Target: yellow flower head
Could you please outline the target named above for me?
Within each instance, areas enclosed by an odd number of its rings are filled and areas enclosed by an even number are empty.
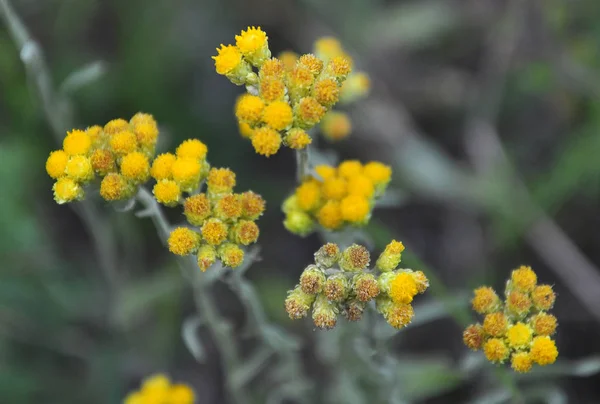
[[[149,178],[150,172],[150,167],[148,159],[145,154],[138,152],[132,152],[123,157],[121,164],[121,174],[127,179],[137,184],[145,182]]]
[[[272,102],[284,99],[286,88],[284,82],[280,77],[272,76],[268,76],[261,79],[260,83],[259,92],[260,96],[264,101],[268,102]]]
[[[316,53],[327,59],[337,56],[343,53],[343,49],[341,43],[335,37],[326,36],[318,39],[314,44],[315,49]]]
[[[371,87],[371,82],[369,76],[363,72],[351,73],[343,83],[341,90],[340,98],[343,103],[349,103],[357,100],[364,97],[368,94]]]
[[[227,243],[222,245],[219,249],[218,253],[219,257],[225,266],[233,268],[237,267],[243,263],[244,255],[244,251],[240,247],[235,244]]]
[[[68,176],[76,181],[84,183],[89,181],[94,178],[94,173],[91,161],[88,157],[81,155],[76,155],[71,157],[70,157],[67,163],[65,171]]]
[[[328,107],[332,106],[339,101],[340,93],[340,88],[336,80],[329,78],[325,78],[316,82],[314,86],[313,93],[316,100],[322,105]]]
[[[89,127],[88,127],[85,132],[89,136],[92,143],[92,146],[98,146],[102,144],[104,140],[105,136],[105,133],[103,132],[103,128],[97,125]]]
[[[411,303],[414,297],[418,292],[417,285],[414,278],[410,273],[406,272],[401,272],[392,279],[389,286],[389,295],[392,300],[396,303],[401,303],[406,304]]]
[[[252,95],[246,93],[238,97],[235,106],[235,115],[239,121],[254,125],[260,122],[265,106],[265,105],[262,99],[256,96]]]
[[[201,226],[204,222],[211,214],[211,208],[209,200],[205,194],[204,193],[193,195],[185,199],[184,204],[184,214],[188,222],[193,225],[197,226]]]
[[[558,355],[558,351],[554,341],[550,337],[546,336],[539,336],[534,338],[532,344],[530,352],[531,358],[534,362],[542,366],[545,366],[554,363]]]
[[[556,297],[555,293],[550,285],[537,285],[533,290],[531,294],[532,299],[535,306],[538,310],[548,310],[552,308],[554,304]]]
[[[227,238],[228,230],[227,225],[220,220],[215,218],[212,218],[205,221],[201,229],[202,238],[210,245],[218,245],[222,243]]]
[[[168,239],[169,250],[174,254],[183,256],[195,253],[200,245],[201,239],[198,233],[186,227],[179,227],[172,231]]]
[[[323,271],[314,265],[310,265],[305,268],[300,277],[299,285],[301,289],[304,293],[311,294],[315,294],[320,293],[323,289],[324,285],[326,281],[326,277]]]
[[[243,55],[251,55],[267,47],[268,47],[268,38],[265,32],[262,31],[260,27],[248,27],[246,31],[242,30],[240,35],[235,36],[237,46]]]
[[[194,404],[195,399],[195,395],[193,390],[188,386],[184,384],[175,384],[170,388],[169,393],[169,404]]]
[[[346,160],[339,164],[338,169],[338,174],[342,177],[349,179],[363,173],[363,167],[361,163],[357,160]]]
[[[173,178],[180,186],[183,191],[187,192],[191,192],[198,187],[201,175],[202,165],[197,159],[191,158],[178,158],[173,163],[171,169]]]
[[[326,67],[327,72],[333,75],[336,79],[341,80],[345,80],[348,75],[351,71],[352,67],[350,58],[346,55],[340,55],[332,58],[328,63]]]
[[[313,231],[314,227],[314,221],[311,216],[304,212],[294,210],[287,213],[283,224],[286,229],[291,232],[298,235],[303,237],[309,234]]]
[[[115,161],[113,154],[109,150],[103,149],[95,149],[91,156],[91,163],[93,168],[95,172],[102,176],[104,176],[110,172],[114,172],[116,168]]]
[[[83,198],[84,192],[80,185],[71,178],[67,177],[62,177],[57,180],[53,186],[54,198],[58,204],[62,204],[74,201]]]
[[[125,398],[123,404],[146,404],[145,397],[141,392],[132,392],[134,393],[129,393]]]
[[[205,159],[208,150],[206,145],[197,139],[188,139],[183,142],[177,147],[176,152],[177,157],[184,158]]]
[[[224,221],[235,221],[241,216],[243,211],[243,207],[240,195],[236,194],[230,194],[224,196],[218,200],[214,209],[214,216]]]
[[[258,226],[252,221],[244,220],[240,220],[234,227],[232,232],[233,234],[233,240],[237,243],[244,245],[249,245],[257,241],[260,232]]]
[[[321,73],[324,64],[322,60],[312,54],[306,54],[301,56],[298,60],[298,64],[299,64],[305,67],[315,76],[319,75]]]
[[[314,76],[309,68],[300,64],[296,64],[296,65],[289,73],[287,77],[288,81],[288,87],[290,92],[299,94],[303,95],[307,95],[311,88],[314,82]]]
[[[156,127],[157,125],[156,121],[152,115],[150,114],[144,113],[142,112],[138,112],[131,118],[129,123],[135,127],[139,125],[151,125]]]
[[[506,316],[501,312],[496,312],[485,315],[483,324],[483,328],[486,334],[495,337],[501,337],[505,335],[508,326],[508,322]]]
[[[500,306],[500,300],[493,288],[489,287],[481,287],[474,290],[474,297],[471,302],[474,310],[479,313],[482,314],[490,313],[496,311]]]
[[[61,150],[57,150],[50,153],[50,154],[46,162],[46,170],[49,176],[54,179],[57,179],[65,175],[65,171],[69,157],[65,151]]]
[[[372,198],[375,193],[375,189],[373,184],[369,177],[365,175],[358,175],[349,179],[348,184],[348,194],[362,196],[368,199]]]
[[[243,209],[242,214],[242,218],[250,220],[255,220],[259,218],[263,213],[265,209],[265,202],[263,198],[259,195],[251,191],[248,191],[241,194],[242,207]]]
[[[66,153],[71,156],[80,154],[84,155],[88,153],[90,149],[92,144],[90,136],[85,132],[81,130],[75,129],[67,133],[67,135],[63,141],[63,148]]]
[[[280,59],[276,58],[272,58],[265,61],[262,65],[260,69],[259,74],[260,78],[263,79],[267,77],[283,77],[285,71],[285,67],[283,63]]]
[[[129,124],[130,123],[123,119],[118,118],[120,119],[115,119],[110,121],[105,125],[103,129],[104,133],[110,136],[115,134],[129,129]]]
[[[315,180],[311,179],[302,183],[296,190],[295,193],[297,200],[298,205],[302,210],[307,211],[311,211],[317,208],[319,205],[321,198],[320,184]]]
[[[296,65],[297,62],[299,58],[299,55],[294,52],[290,51],[283,51],[278,55],[278,59],[282,61],[284,68],[285,72],[290,72]]]
[[[270,127],[274,129],[279,131],[283,130],[287,128],[292,124],[293,118],[293,113],[292,109],[287,102],[279,101],[275,101],[265,107],[263,115],[263,121]]]
[[[234,172],[227,168],[212,168],[208,174],[207,180],[208,192],[211,194],[215,194],[230,193],[233,189],[236,184],[236,176]]]
[[[465,329],[463,333],[463,341],[466,346],[470,349],[475,351],[480,350],[482,346],[485,338],[485,334],[480,324],[472,324]]]
[[[127,198],[131,195],[131,191],[126,180],[124,179],[122,175],[115,173],[108,173],[102,180],[100,187],[100,193],[101,197],[107,201],[113,201],[122,200]]]
[[[390,167],[379,162],[374,161],[367,163],[364,167],[364,174],[371,179],[376,186],[382,185],[386,185],[390,182],[391,178],[392,171]]]
[[[361,271],[367,268],[370,262],[370,253],[363,245],[353,244],[344,250],[341,256],[339,263],[341,269],[345,271]]]
[[[394,270],[399,264],[401,260],[401,254],[405,247],[400,241],[392,240],[386,247],[379,257],[376,263],[376,267],[381,271],[385,272]],[[416,286],[420,288],[421,279]]]
[[[330,141],[338,141],[344,139],[351,133],[352,127],[351,121],[346,113],[335,111],[329,111],[322,120],[320,126],[323,136]]]
[[[159,132],[157,127],[155,123],[140,122],[134,125],[133,131],[139,144],[144,147],[152,149],[155,145],[158,139]]]
[[[520,318],[525,316],[529,313],[532,304],[530,299],[527,294],[520,292],[515,290],[509,293],[506,299],[506,305],[509,312],[514,315]]]
[[[511,361],[511,365],[512,369],[519,373],[525,373],[530,371],[532,367],[533,362],[531,356],[528,352],[517,352],[512,355]]]
[[[211,266],[215,263],[217,258],[217,254],[216,250],[213,246],[204,244],[200,247],[198,251],[197,258],[197,262],[199,267],[202,272],[204,272]]]
[[[172,176],[172,167],[176,160],[176,156],[170,153],[163,153],[156,157],[153,162],[150,172],[151,176],[158,181],[165,179],[170,179]]]
[[[109,144],[113,152],[120,155],[125,155],[130,153],[136,150],[138,146],[136,136],[132,132],[128,131],[123,131],[113,134],[109,140]]]
[[[261,155],[268,157],[276,153],[279,149],[281,145],[282,140],[280,134],[275,130],[268,127],[262,127],[255,130],[252,139],[252,144],[256,152]]]
[[[414,312],[413,307],[409,304],[396,303],[392,303],[390,308],[384,313],[384,317],[389,324],[396,329],[400,329],[408,325],[412,320],[414,316]]]
[[[326,108],[321,105],[314,97],[303,97],[294,107],[295,118],[299,127],[307,129],[312,127],[321,121],[326,112]]]
[[[340,200],[346,196],[348,192],[348,186],[347,182],[344,178],[338,177],[330,177],[323,182],[322,191],[325,199]]]
[[[242,62],[242,54],[236,46],[230,45],[225,46],[221,43],[221,48],[217,48],[218,55],[211,57],[215,62],[215,66],[217,73],[222,75],[226,75],[232,72],[239,67]]]
[[[369,201],[365,198],[361,196],[355,195],[351,195],[346,197],[341,201],[341,205],[342,217],[347,221],[356,224],[361,224],[365,223],[368,219],[370,212],[370,208]]]
[[[240,135],[245,138],[251,138],[253,134],[253,130],[252,128],[248,123],[244,122],[238,121],[238,127]]]
[[[159,181],[154,185],[153,189],[153,193],[157,201],[163,205],[172,207],[177,205],[181,196],[181,190],[179,186],[175,181],[171,180],[164,179]]]
[[[146,392],[153,391],[158,391],[167,390],[170,386],[170,380],[166,375],[162,374],[155,374],[145,379],[142,385],[142,390]]]
[[[517,289],[523,292],[531,292],[536,285],[537,281],[537,276],[533,270],[528,266],[523,266],[513,271],[512,270],[511,279],[512,285]]]
[[[328,165],[322,164],[323,165],[318,165],[314,168],[316,173],[324,180],[326,180],[332,177],[336,176],[336,170],[335,168]]]
[[[557,318],[553,315],[542,312],[536,315],[531,318],[530,323],[536,335],[549,336],[555,333],[557,326]]]
[[[317,214],[317,218],[320,225],[329,230],[336,230],[340,228],[343,224],[343,220],[341,212],[340,203],[333,200],[328,200],[319,210]]]
[[[519,322],[509,327],[506,333],[507,341],[509,346],[514,349],[522,349],[527,347],[530,343],[532,339],[533,333],[530,327],[525,324],[521,322]]]
[[[377,280],[373,274],[363,274],[365,273],[354,276],[352,288],[358,300],[363,302],[367,302],[373,299],[379,295],[380,291]]]
[[[491,362],[496,363],[501,363],[508,358],[510,351],[502,339],[496,338],[491,338],[484,343],[483,348],[484,353],[487,359]]]
[[[349,290],[348,280],[341,274],[336,274],[328,277],[325,283],[323,292],[329,301],[334,302],[340,302],[347,298]]]
[[[313,142],[310,136],[303,130],[299,128],[291,128],[287,133],[284,139],[286,145],[291,148],[297,150],[303,149]]]
[[[429,286],[429,281],[425,274],[421,271],[415,271],[411,274],[413,277],[417,285],[417,289],[419,294],[421,294],[425,292]]]

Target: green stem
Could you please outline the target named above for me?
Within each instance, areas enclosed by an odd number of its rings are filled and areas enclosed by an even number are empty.
[[[296,162],[297,166],[296,175],[298,183],[301,183],[304,179],[304,178],[308,176],[310,171],[309,160],[309,145],[305,149],[296,150]]]

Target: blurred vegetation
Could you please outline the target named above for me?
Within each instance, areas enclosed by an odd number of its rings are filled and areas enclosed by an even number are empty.
[[[236,170],[240,186],[260,192],[268,201],[267,214],[261,220],[261,259],[245,273],[256,288],[269,320],[299,338],[304,372],[314,384],[304,400],[311,403],[422,402],[439,403],[470,402],[595,403],[600,401],[600,389],[593,378],[600,370],[600,310],[599,297],[600,227],[600,29],[596,21],[600,8],[597,0],[505,0],[250,1],[134,0],[12,0],[12,4],[45,53],[54,84],[73,104],[64,112],[82,127],[143,111],[153,114],[161,126],[161,150],[169,149],[185,138],[197,137],[209,145],[211,162]],[[182,324],[195,310],[191,291],[148,221],[115,212],[101,203],[91,205],[103,224],[91,229],[71,208],[54,204],[44,166],[46,155],[57,146],[37,93],[28,79],[16,46],[3,21],[0,42],[0,403],[117,403],[147,375],[161,370],[195,387],[201,404],[227,403],[224,375],[216,345],[206,329],[199,330],[202,362],[197,363],[182,340]],[[293,323],[286,318],[282,302],[321,241],[316,235],[302,240],[284,231],[278,204],[294,186],[294,156],[288,149],[268,159],[255,155],[250,145],[239,137],[231,109],[239,91],[215,73],[210,57],[219,43],[226,43],[246,25],[262,25],[274,49],[306,51],[320,35],[337,35],[374,82],[372,96],[350,110],[356,130],[347,141],[332,147],[343,158],[378,159],[395,166],[393,187],[403,193],[395,206],[378,209],[366,231],[377,252],[394,236],[407,244],[406,266],[424,270],[432,281],[431,292],[416,312],[415,323],[401,333],[381,324],[341,324],[332,332],[314,331],[309,321]],[[470,289],[484,282],[499,288],[511,269],[523,263],[533,266],[543,282],[554,284],[559,296],[555,312],[561,323],[557,339],[560,355],[558,364],[521,377],[489,365],[461,345],[461,327],[472,318],[468,305]],[[246,313],[226,285],[216,284],[214,294],[217,307],[241,334]],[[261,373],[248,384],[249,402],[264,403],[268,394],[266,376]],[[377,355],[390,349],[396,356]],[[106,265],[117,275],[106,276]]]

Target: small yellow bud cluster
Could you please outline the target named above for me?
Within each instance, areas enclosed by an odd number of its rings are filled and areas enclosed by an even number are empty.
[[[345,226],[360,226],[367,223],[371,215],[376,200],[383,195],[391,179],[391,168],[379,162],[370,162],[364,165],[356,160],[347,160],[334,167],[326,165],[320,165],[315,167],[316,174],[321,178],[311,177],[304,180],[296,189],[294,193],[284,201],[282,208],[286,216],[284,223],[285,227],[292,233],[304,236],[312,232],[318,223],[323,229],[336,231],[341,229]]]
[[[333,243],[324,244],[315,254],[314,264],[307,266],[301,274],[299,284],[289,292],[285,304],[286,310],[291,319],[298,319],[307,316],[311,309],[314,325],[322,329],[331,329],[336,325],[339,312],[350,321],[359,321],[368,302],[375,299],[377,309],[391,326],[399,329],[409,324],[414,314],[411,303],[415,295],[425,292],[429,284],[424,272],[407,269],[397,269],[404,248],[403,243],[393,240],[379,257],[373,269],[369,269],[370,253],[365,247],[354,244],[342,251]]]
[[[123,404],[194,404],[195,400],[195,393],[191,387],[183,383],[172,384],[168,377],[162,374],[157,374],[149,377],[144,380],[139,390],[129,393],[123,401]]]
[[[138,113],[128,121],[121,119],[112,120],[103,127],[97,126],[88,127],[85,131],[76,129],[69,131],[63,141],[63,149],[51,153],[46,162],[46,170],[50,177],[56,179],[53,189],[56,202],[60,204],[82,199],[84,195],[83,187],[96,177],[101,178],[100,195],[107,201],[123,200],[132,197],[137,187],[148,179],[150,170],[150,160],[153,156],[158,134],[158,126],[150,114]]]
[[[555,294],[550,285],[538,285],[536,273],[529,266],[522,266],[512,272],[505,290],[506,299],[503,303],[492,287],[481,287],[475,290],[472,305],[476,312],[485,316],[482,324],[473,324],[468,326],[463,333],[463,340],[466,346],[473,350],[482,349],[487,359],[494,363],[503,363],[510,358],[512,368],[518,372],[529,372],[534,364],[542,366],[554,363],[558,355],[558,351],[554,341],[551,337],[556,332],[557,322],[556,317],[548,313],[555,301]]]
[[[289,52],[279,58],[271,58],[267,36],[260,28],[250,27],[236,36],[236,45],[221,46],[217,56],[213,56],[217,73],[224,75],[237,85],[247,85],[248,93],[241,95],[236,102],[235,111],[241,135],[250,139],[256,152],[267,157],[277,153],[282,143],[293,149],[303,149],[313,141],[307,131],[321,121],[325,115],[340,98],[342,87],[351,70],[351,60],[345,55],[341,54],[328,58],[327,63],[311,53],[297,57]],[[329,122],[338,135],[346,128],[336,122]]]
[[[191,195],[183,200],[183,212],[188,222],[194,228],[186,227],[179,227],[172,231],[168,240],[169,250],[176,255],[196,255],[199,268],[204,272],[218,259],[226,266],[234,268],[242,264],[244,257],[243,246],[247,246],[257,241],[259,234],[259,229],[255,222],[262,214],[265,208],[265,202],[261,196],[250,191],[242,193],[234,193],[233,189],[236,184],[235,173],[225,168],[211,168],[206,178],[207,188],[206,192]],[[158,197],[155,187],[155,195]]]

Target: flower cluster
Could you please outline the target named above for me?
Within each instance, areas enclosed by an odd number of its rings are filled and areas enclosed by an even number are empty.
[[[341,229],[345,226],[359,226],[367,223],[373,209],[376,199],[382,196],[391,178],[391,168],[379,162],[370,162],[364,165],[356,160],[345,160],[336,167],[325,165],[319,165],[315,167],[315,172],[320,179],[313,177],[306,178],[296,189],[293,195],[287,198],[282,207],[286,217],[284,223],[285,227],[291,232],[303,236],[312,232],[318,223],[323,229],[336,231]]]
[[[482,324],[477,323],[467,327],[463,334],[463,341],[470,349],[477,350],[482,349],[487,359],[494,363],[503,363],[510,358],[512,368],[518,372],[529,372],[534,364],[544,366],[554,363],[558,355],[558,351],[554,341],[551,337],[556,332],[557,318],[548,312],[555,302],[555,293],[550,285],[537,284],[537,275],[529,266],[523,266],[513,271],[505,289],[505,299],[503,303],[491,287],[481,287],[475,290],[472,306],[475,311],[485,316]]]
[[[301,275],[299,284],[289,292],[285,304],[286,311],[291,319],[299,319],[307,316],[311,308],[314,324],[321,329],[331,329],[336,325],[339,312],[350,321],[357,321],[361,319],[365,308],[368,302],[375,299],[377,310],[393,328],[401,329],[410,323],[414,315],[411,303],[416,295],[425,292],[429,285],[428,279],[423,272],[397,268],[401,260],[401,254],[404,249],[403,243],[394,240],[388,245],[377,260],[373,269],[368,269],[370,262],[370,253],[365,247],[353,244],[342,252],[335,243],[324,244],[315,254],[314,264],[307,266]]]
[[[242,193],[234,193],[233,189],[236,183],[235,173],[226,168],[211,168],[206,179],[207,187],[206,192],[193,194],[183,200],[183,212],[188,222],[192,227],[178,227],[171,232],[168,241],[169,250],[176,255],[187,255],[196,254],[198,265],[202,271],[206,271],[218,259],[226,266],[233,268],[237,267],[243,262],[244,256],[243,246],[247,246],[257,241],[259,234],[259,229],[255,222],[262,214],[265,208],[265,202],[260,195],[250,191]]]
[[[236,36],[236,45],[221,46],[213,57],[217,73],[224,75],[237,85],[246,85],[249,92],[238,97],[235,107],[235,114],[239,124],[241,134],[250,139],[256,152],[267,157],[277,153],[282,143],[293,149],[303,149],[313,141],[306,131],[320,122],[331,107],[339,101],[341,94],[341,87],[351,71],[351,61],[346,55],[337,55],[325,62],[313,54],[305,54],[292,61],[291,58],[271,58],[267,36],[260,28],[250,27]]]
[[[124,399],[123,404],[193,404],[195,401],[195,394],[191,387],[185,384],[172,384],[167,376],[160,374],[156,374],[144,380],[141,387],[138,391],[132,392]]]
[[[121,119],[112,120],[103,127],[93,126],[85,130],[72,129],[63,140],[63,149],[51,152],[46,162],[46,171],[55,181],[53,188],[55,202],[61,204],[83,199],[85,195],[84,187],[97,177],[101,178],[100,193],[105,200],[112,201],[127,199],[133,196],[138,186],[146,181],[150,174],[150,162],[155,152],[155,147],[159,132],[156,122],[150,114],[138,113],[128,121]]]

